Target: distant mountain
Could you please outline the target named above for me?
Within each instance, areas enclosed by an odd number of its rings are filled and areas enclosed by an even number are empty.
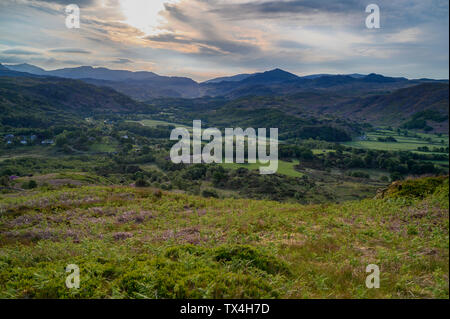
[[[23,72],[16,71],[12,70],[5,66],[0,64],[0,77],[32,77],[37,78],[42,77],[42,76],[34,74]]]
[[[382,75],[373,73],[372,73],[360,79],[365,82],[382,83],[395,82],[404,81],[408,81],[408,79],[401,77],[400,78],[386,77]]]
[[[298,79],[299,77],[293,74],[277,68],[277,69],[272,70],[261,73],[257,73],[246,78],[239,82],[247,84],[270,84],[283,82]]]
[[[256,74],[239,74],[232,76],[215,78],[204,82],[201,83],[203,84],[217,83],[224,82],[239,82]],[[310,79],[315,79],[326,76],[336,76],[332,74],[310,74],[312,75],[303,76],[299,78]],[[348,74],[348,76],[355,78],[361,78],[366,76],[366,75],[354,73],[355,74]]]
[[[91,84],[111,87],[122,93],[126,94],[136,99],[145,100],[161,97],[176,97],[191,98],[199,96],[199,92],[198,83],[189,78],[160,76],[152,72],[142,71],[135,72],[124,70],[112,70],[105,68],[96,68],[89,66],[84,66],[73,68],[67,68],[48,71],[42,69],[28,64],[21,64],[19,65],[8,65],[7,69],[39,75],[51,76],[74,79],[79,79]]]
[[[48,71],[48,74],[55,76],[77,79],[94,79],[98,80],[119,81],[136,80],[140,80],[153,79],[159,77],[158,75],[152,72],[143,71],[135,72],[124,70],[112,70],[105,68],[96,68],[89,66],[82,66],[75,68],[67,68],[50,71]]]
[[[221,77],[215,78],[204,82],[202,82],[206,84],[211,83],[230,82],[238,82],[243,80],[253,75],[251,74],[239,74],[237,75],[225,77]]]
[[[115,81],[136,80],[143,80],[158,77],[158,75],[152,72],[141,71],[139,72],[135,72],[124,70],[112,70],[105,68],[95,68],[91,66],[84,66],[73,68],[66,68],[48,71],[30,64],[24,63],[26,64],[7,65],[7,68],[14,71],[25,72],[38,75],[42,75],[53,76],[76,79],[82,79],[87,78],[91,79]]]
[[[301,77],[278,68],[270,71],[252,74],[240,74],[233,76],[214,79],[201,83],[185,77],[175,77],[161,76],[154,73],[145,71],[135,72],[123,70],[112,70],[105,68],[96,68],[89,66],[85,66],[74,68],[67,68],[49,71],[27,64],[5,66],[9,69],[9,76],[25,76],[30,73],[36,76],[50,76],[75,79],[79,79],[87,83],[101,86],[110,87],[139,101],[147,101],[157,98],[178,98],[221,97],[231,99],[247,96],[274,96],[289,95],[305,92],[327,92],[356,97],[372,94],[384,93],[426,82],[438,82],[430,79],[416,80],[409,80],[405,78],[386,77],[382,75],[373,73],[367,75],[357,74],[339,75],[319,74]],[[5,75],[6,70],[1,70]]]
[[[304,76],[301,78],[308,79],[316,79],[321,77],[330,76],[335,76],[332,74],[311,74],[313,75]],[[362,78],[366,76],[366,75],[355,73],[353,74],[345,74],[348,76],[355,78]]]
[[[356,73],[352,73],[354,74],[349,74],[347,75],[355,78],[362,78],[366,76],[367,75]]]
[[[241,81],[231,82],[209,83],[200,83],[202,95],[209,96],[223,96],[229,98],[236,98],[244,96],[253,96],[290,95],[303,92],[322,91],[336,92],[340,94],[355,96],[360,96],[370,92],[384,92],[406,87],[420,83],[420,81],[410,81],[404,78],[393,78],[375,74],[371,74],[366,76],[356,74],[346,75],[324,75],[308,77],[299,77],[293,74],[279,69],[253,75]]]
[[[6,65],[9,70],[20,72],[24,72],[33,74],[38,75],[48,75],[46,70],[43,69],[36,66],[25,63],[21,64],[11,65]]]

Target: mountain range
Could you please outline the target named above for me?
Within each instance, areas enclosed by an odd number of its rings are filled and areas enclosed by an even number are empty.
[[[152,72],[143,71],[135,72],[123,70],[112,70],[105,68],[98,68],[87,66],[60,69],[48,71],[29,64],[18,64],[16,65],[7,65],[6,68],[12,71],[32,74],[39,76],[50,76],[74,79],[78,79],[91,84],[110,87],[137,100],[142,101],[165,97],[178,98],[195,98],[207,96],[213,97],[222,96],[226,98],[234,98],[252,95],[258,95],[263,96],[293,94],[298,92],[315,90],[341,92],[345,91],[349,94],[359,94],[371,91],[382,91],[403,88],[421,83],[425,81],[436,81],[434,80],[409,80],[405,78],[395,78],[374,74],[365,75],[359,74],[340,75],[320,74],[301,77],[280,69],[276,69],[264,72],[251,74],[239,74],[234,76],[217,78],[200,83],[185,77],[175,77],[161,76]]]
[[[16,111],[26,114],[28,108],[35,104],[44,110],[46,105],[51,106],[52,113],[59,109],[86,114],[92,112],[132,112],[148,110],[149,105],[161,105],[156,108],[175,104],[192,105],[191,109],[202,108],[201,112],[211,112],[218,105],[223,105],[225,114],[227,110],[247,109],[251,112],[266,109],[276,110],[288,115],[300,118],[307,116],[320,117],[329,116],[380,125],[389,125],[400,126],[417,117],[418,113],[424,112],[429,118],[420,118],[438,132],[448,132],[448,81],[427,79],[410,80],[400,77],[387,77],[374,73],[367,75],[358,74],[338,75],[320,74],[301,77],[280,69],[251,74],[240,74],[235,76],[218,78],[201,83],[188,78],[160,76],[152,72],[137,72],[89,67],[68,68],[50,71],[28,64],[10,65],[4,66],[0,64],[0,104],[7,107],[12,115]],[[20,98],[16,98],[15,91],[20,91]],[[153,101],[167,99],[160,104]],[[214,102],[209,102],[208,98],[213,98]],[[430,117],[430,112],[438,115]]]

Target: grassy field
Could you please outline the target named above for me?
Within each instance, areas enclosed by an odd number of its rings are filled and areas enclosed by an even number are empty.
[[[336,204],[306,206],[265,201],[208,199],[150,189],[106,186],[87,186],[50,191],[40,190],[0,196],[0,298],[376,298],[449,298],[449,246],[448,177],[445,181],[434,179],[405,184],[403,188],[393,188],[382,198]],[[65,266],[76,263],[80,268],[80,289],[67,289]],[[367,289],[365,269],[370,263],[380,266],[380,289]]]
[[[390,173],[384,170],[374,169],[370,169],[358,168],[356,169],[350,169],[346,171],[354,173],[355,172],[361,172],[365,173],[369,175],[371,179],[376,179],[378,180],[384,176],[387,177],[389,177]]]
[[[142,120],[137,122],[140,123],[145,126],[151,127],[164,126],[172,126],[186,128],[192,130],[192,127],[189,127],[183,124],[175,123],[166,121],[156,120],[151,120],[145,119],[147,120]],[[135,121],[131,121],[129,122],[133,122]]]
[[[113,152],[117,150],[117,145],[108,144],[104,143],[94,143],[96,144],[92,144],[89,149],[91,152],[100,153],[108,153]]]
[[[278,169],[277,173],[280,174],[289,176],[294,177],[302,177],[303,175],[302,173],[296,170],[295,171],[295,166],[299,164],[299,162],[298,161],[294,161],[290,162],[279,160],[278,163]],[[221,165],[225,168],[232,169],[236,169],[241,167],[246,168],[250,170],[259,170],[260,165],[261,166],[269,166],[266,164],[262,164],[258,162],[259,163],[249,163],[245,164],[231,163],[222,163]]]
[[[356,140],[342,144],[353,147],[379,150],[402,151],[414,151],[418,153],[425,153],[416,150],[419,147],[428,146],[429,148],[438,147],[447,147],[449,144],[449,139],[448,135],[443,135],[440,137],[433,134],[417,133],[417,137],[399,135],[396,131],[382,130],[378,130],[378,131],[367,133],[367,140]],[[378,141],[378,138],[385,138],[390,137],[396,138],[397,142],[382,142]]]
[[[5,149],[0,151],[0,162],[10,159],[17,159],[27,157],[45,157],[54,155],[54,146],[44,146],[37,145],[35,146],[25,146],[17,148],[9,149]]]

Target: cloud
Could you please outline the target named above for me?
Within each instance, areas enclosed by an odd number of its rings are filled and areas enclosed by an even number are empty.
[[[17,62],[34,62],[52,68],[78,63],[82,65],[115,66],[122,64],[133,70],[144,69],[166,74],[202,77],[208,74],[220,74],[247,73],[280,67],[299,74],[315,73],[384,72],[388,75],[416,77],[448,77],[448,0],[443,0],[377,0],[381,13],[381,29],[369,30],[365,27],[365,8],[371,1],[361,0],[335,1],[311,0],[167,0],[156,21],[149,21],[151,32],[145,27],[146,15],[137,8],[138,21],[133,21],[132,16],[126,15],[121,0],[55,0],[49,1],[27,0],[1,0],[0,5],[0,58]],[[76,30],[65,29],[63,6],[73,2],[81,7],[81,28]]]
[[[197,54],[201,56],[246,55],[257,54],[260,50],[260,46],[256,43],[244,38],[244,35],[252,34],[252,30],[241,30],[237,27],[228,26],[220,21],[215,14],[211,13],[207,14],[210,6],[204,1],[195,0],[188,3],[185,1],[173,4],[165,4],[165,11],[160,14],[165,18],[166,22],[160,26],[161,34],[148,36],[144,38],[149,41],[158,48],[168,47],[171,49],[189,54]]]
[[[97,5],[100,2],[97,0],[39,0],[36,2],[41,2],[46,3],[63,5],[76,4],[80,7],[85,7]]]
[[[111,61],[111,63],[118,64],[126,64],[133,63],[133,61],[129,59],[125,58],[118,58],[118,59]]]
[[[58,53],[63,53],[80,54],[91,54],[92,52],[88,50],[73,48],[59,48],[57,49],[53,49],[49,50],[49,52]]]
[[[232,3],[231,4],[224,1],[217,1],[217,7],[211,10],[211,11],[224,14],[230,17],[254,16],[275,17],[281,14],[286,15],[284,14],[292,15],[301,13],[302,14],[314,14],[319,12],[324,13],[346,13],[360,11],[365,2],[357,0],[336,1],[322,0],[291,0],[289,1],[283,0],[277,1],[251,1]]]
[[[22,49],[7,49],[2,51],[3,54],[12,55],[36,55],[40,54],[40,53],[33,51]]]

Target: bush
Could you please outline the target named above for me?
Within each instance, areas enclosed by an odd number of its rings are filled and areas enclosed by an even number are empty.
[[[254,267],[271,274],[283,273],[284,274],[290,274],[290,270],[287,264],[273,256],[251,246],[244,245],[242,246],[226,246],[220,247],[216,250],[215,257],[216,260],[228,263],[240,264],[244,264],[250,267]]]
[[[358,171],[354,172],[353,172],[348,175],[358,178],[362,178],[369,179],[370,177],[370,175],[366,173]]]
[[[204,197],[208,197],[219,198],[219,196],[217,192],[215,190],[211,189],[206,189],[202,191],[202,196]]]
[[[148,187],[149,185],[149,183],[145,180],[141,178],[139,179],[135,182],[135,186],[138,187]]]
[[[28,187],[29,189],[33,189],[37,187],[38,186],[36,181],[32,180],[31,179],[28,183]]]
[[[425,178],[413,179],[395,183],[391,184],[387,190],[386,195],[390,197],[402,197],[419,198],[423,198],[429,195],[434,193],[439,187],[445,183],[448,183],[448,177],[427,177]]]
[[[5,187],[9,186],[10,182],[10,180],[8,176],[1,176],[0,179],[0,184],[1,186],[5,186]]]

